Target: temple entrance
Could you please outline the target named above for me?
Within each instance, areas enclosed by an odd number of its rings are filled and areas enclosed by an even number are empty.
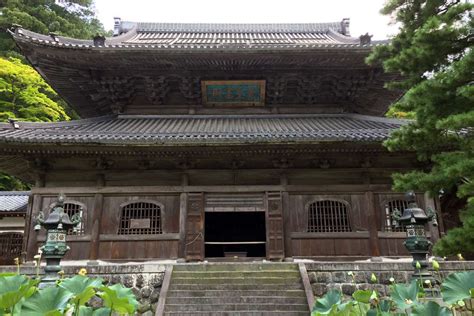
[[[250,257],[259,257],[264,258],[266,255],[266,235],[265,212],[205,212],[205,256],[209,258],[227,257],[231,258]]]

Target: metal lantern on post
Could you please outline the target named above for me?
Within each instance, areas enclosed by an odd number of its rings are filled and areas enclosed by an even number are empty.
[[[60,195],[57,202],[50,212],[47,218],[45,220],[43,212],[40,212],[36,218],[35,230],[39,231],[43,226],[47,232],[46,242],[41,248],[43,257],[46,259],[46,265],[44,269],[45,273],[45,277],[41,280],[40,287],[46,287],[50,285],[54,285],[59,278],[58,272],[61,271],[60,261],[70,248],[66,243],[66,238],[68,230],[77,227],[81,220],[80,213],[74,214],[70,220],[68,214],[64,212],[64,203],[65,197]]]
[[[415,268],[415,272],[411,278],[425,281],[429,280],[434,286],[435,280],[428,269],[428,255],[432,244],[426,236],[425,225],[432,220],[435,226],[437,225],[435,212],[430,209],[429,208],[427,213],[416,204],[416,194],[412,191],[410,191],[405,194],[405,198],[408,203],[408,206],[401,215],[400,212],[394,212],[393,217],[394,223],[402,225],[406,230],[407,237],[404,244],[407,249],[411,254],[413,258],[413,267]]]

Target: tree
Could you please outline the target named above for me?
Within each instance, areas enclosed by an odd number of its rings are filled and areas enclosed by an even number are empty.
[[[104,34],[103,26],[95,16],[92,0],[72,0],[68,1],[50,0],[0,0],[0,57],[0,80],[0,121],[5,121],[9,119],[16,119],[30,121],[56,121],[67,120],[78,117],[35,70],[27,64],[23,57],[16,50],[14,41],[6,31],[13,24],[18,24],[23,27],[39,33],[47,34],[51,32],[66,36],[89,39],[98,34]],[[26,185],[17,179],[0,172],[0,190],[6,190],[25,189]]]
[[[17,24],[32,31],[44,34],[52,32],[62,35],[77,38],[90,39],[95,35],[104,33],[103,27],[99,20],[95,17],[92,0],[71,0],[67,1],[49,0],[0,0],[0,29],[4,31],[9,28],[13,24]],[[6,32],[0,32],[0,51],[4,54],[10,54],[15,50],[15,46],[14,42]]]
[[[398,111],[415,112],[414,121],[393,133],[385,145],[390,151],[403,150],[416,151],[419,160],[425,161],[428,166],[426,170],[394,175],[394,189],[399,190],[411,189],[427,191],[436,196],[442,191],[455,190],[459,198],[467,198],[467,205],[461,213],[463,227],[452,229],[435,245],[434,252],[440,255],[450,255],[463,252],[474,253],[474,84],[474,52],[472,48],[474,22],[472,18],[473,4],[458,0],[391,0],[382,8],[382,13],[393,15],[401,26],[399,34],[394,37],[390,44],[376,48],[367,61],[372,64],[381,62],[386,72],[393,72],[401,74],[401,80],[390,83],[389,87],[406,89],[406,94],[393,105]]]
[[[33,68],[22,63],[19,59],[13,58],[0,58],[0,121],[5,121],[8,119],[18,119],[28,121],[54,121],[69,120],[70,116],[66,112],[63,101],[58,96],[54,90],[49,86]]]

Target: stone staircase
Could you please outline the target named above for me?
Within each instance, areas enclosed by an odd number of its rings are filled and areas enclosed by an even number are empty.
[[[298,265],[289,263],[214,263],[210,264],[178,264],[173,267],[164,305],[164,315],[289,315],[310,315],[309,307]]]

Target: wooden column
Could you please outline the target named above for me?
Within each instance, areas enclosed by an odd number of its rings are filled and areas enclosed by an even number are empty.
[[[441,215],[436,208],[436,206],[434,198],[430,197],[429,193],[424,193],[424,201],[425,213],[429,207],[430,208],[434,211],[436,212],[437,216],[438,222],[440,221]],[[431,237],[430,241],[434,244],[440,238],[439,227],[434,226],[432,222],[430,222],[429,225],[429,230]]]
[[[283,215],[284,235],[285,257],[293,257],[291,242],[292,244],[291,235],[291,213],[289,199],[289,194],[286,190],[282,192],[282,207]],[[284,186],[288,185],[288,178],[286,173],[282,173],[280,177],[280,185]]]
[[[179,247],[178,254],[179,258],[185,258],[186,232],[187,205],[188,195],[188,194],[184,192],[180,194],[180,202],[179,223]]]
[[[92,212],[91,229],[90,228],[91,236],[89,257],[90,260],[95,260],[99,258],[100,236],[100,231],[101,221],[103,209],[103,194],[97,193],[94,196],[94,204]],[[105,180],[103,174],[97,174],[97,186],[102,188],[105,184]]]
[[[38,248],[37,241],[37,234],[39,233],[34,230],[35,218],[41,210],[41,206],[42,198],[40,194],[34,194],[32,197],[32,206],[30,209],[30,215],[26,218],[29,218],[29,223],[25,230],[26,238],[25,245],[26,243],[26,260],[32,260],[37,253]]]
[[[188,199],[188,195],[185,191],[180,194],[180,201],[179,224],[179,241],[178,258],[185,258],[186,254],[186,229],[187,209],[188,205],[187,201]],[[181,183],[183,187],[183,192],[185,187],[189,185],[189,177],[187,173],[183,173],[182,176]]]
[[[366,205],[369,227],[369,233],[370,255],[373,256],[380,256],[380,245],[378,235],[378,231],[380,220],[379,214],[377,214],[377,210],[375,206],[374,199],[374,194],[371,190],[365,193]]]

